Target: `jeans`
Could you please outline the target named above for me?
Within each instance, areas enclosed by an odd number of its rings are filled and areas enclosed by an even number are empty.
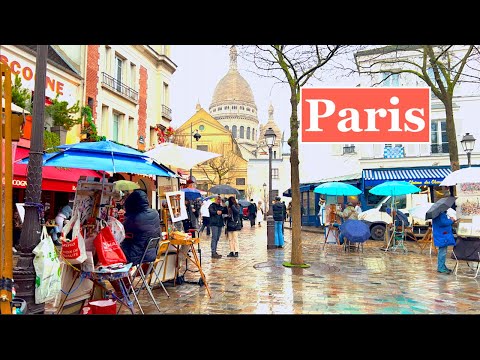
[[[210,218],[208,217],[203,216],[202,219],[202,225],[199,231],[200,233],[206,228],[207,230],[206,235],[209,236],[210,234],[210,221],[209,223]]]
[[[283,221],[275,221],[275,244],[277,246],[283,246],[284,244],[284,238],[282,228],[283,230]]]
[[[217,251],[217,246],[223,227],[224,226],[211,226],[212,235],[211,242],[211,248],[212,254],[215,254]]]
[[[447,270],[446,263],[446,258],[448,246],[444,246],[446,247],[439,247],[438,249],[437,268],[438,271],[443,271]]]
[[[340,245],[343,245],[344,243],[344,236],[345,238],[344,234],[340,233],[339,237],[339,241]]]

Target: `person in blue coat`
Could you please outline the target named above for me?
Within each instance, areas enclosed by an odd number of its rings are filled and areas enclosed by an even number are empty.
[[[441,273],[445,273],[449,274],[452,270],[447,268],[445,263],[446,261],[447,250],[448,246],[452,246],[455,245],[455,240],[453,234],[452,226],[455,220],[447,215],[445,210],[439,216],[435,217],[432,221],[433,235],[434,245],[438,247],[437,271]]]

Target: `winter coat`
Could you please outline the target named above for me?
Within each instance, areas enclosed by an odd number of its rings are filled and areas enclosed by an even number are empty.
[[[453,222],[452,220],[448,218],[448,217],[445,211],[438,216],[432,220],[433,235],[434,245],[438,247],[452,246],[455,245],[455,240],[453,234],[452,226]]]
[[[254,219],[256,215],[257,211],[257,207],[255,203],[250,203],[248,207],[248,214],[249,218],[253,218]]]
[[[283,222],[285,218],[285,209],[286,209],[283,203],[279,202],[275,202],[272,206],[273,214],[274,221],[281,221]]]
[[[224,225],[224,220],[222,215],[218,215],[216,211],[221,210],[223,214],[227,214],[227,208],[214,202],[209,206],[210,220],[210,226],[216,226],[223,227]]]
[[[134,190],[127,198],[125,202],[125,208],[126,212],[123,224],[127,236],[121,244],[121,247],[125,254],[128,262],[132,262],[134,265],[139,263],[147,246],[150,239],[156,237],[160,237],[160,219],[157,211],[150,208],[146,192],[139,190]],[[143,262],[153,261],[156,257],[156,253],[155,249],[150,249]]]
[[[342,211],[344,212],[337,212],[337,215],[341,216],[344,220],[352,219],[353,220],[357,220],[358,218],[358,213],[353,206],[348,206]]]
[[[240,209],[240,205],[238,204],[234,205],[232,205],[232,206],[228,208],[228,212],[229,218],[227,218],[227,227],[229,221],[237,222],[238,221],[241,225],[240,218],[241,211]],[[230,231],[237,231],[242,229],[237,229],[235,230],[227,230]]]

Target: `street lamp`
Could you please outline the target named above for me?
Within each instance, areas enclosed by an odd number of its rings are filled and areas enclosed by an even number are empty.
[[[192,138],[193,136],[198,143],[199,139],[200,141],[201,135],[198,131],[198,129],[197,128],[194,134],[193,129],[193,125],[191,122],[191,147],[193,150],[193,138]],[[193,180],[192,171],[192,167],[190,170],[190,180]]]
[[[268,205],[267,228],[267,249],[271,249],[275,248],[274,235],[274,222],[272,208],[271,204],[272,194],[272,148],[275,144],[276,134],[270,126],[264,134],[266,144],[269,150],[269,188]]]
[[[267,184],[265,183],[263,184],[264,196],[264,210],[265,208],[264,216],[264,220],[266,220],[266,216],[267,206],[268,205],[267,201],[266,190]]]
[[[468,165],[468,167],[471,167],[471,152],[473,151],[476,139],[470,133],[466,133],[463,137],[461,141],[462,146],[463,150],[467,153]]]

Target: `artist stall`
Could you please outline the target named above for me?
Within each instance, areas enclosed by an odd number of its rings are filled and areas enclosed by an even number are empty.
[[[455,274],[458,275],[460,261],[465,261],[468,267],[467,271],[464,275],[468,277],[477,278],[480,268],[480,182],[467,182],[457,184],[456,189],[457,194],[456,205],[456,213],[458,221],[456,245],[454,247],[452,254],[452,258],[456,260],[456,264],[454,270]]]

